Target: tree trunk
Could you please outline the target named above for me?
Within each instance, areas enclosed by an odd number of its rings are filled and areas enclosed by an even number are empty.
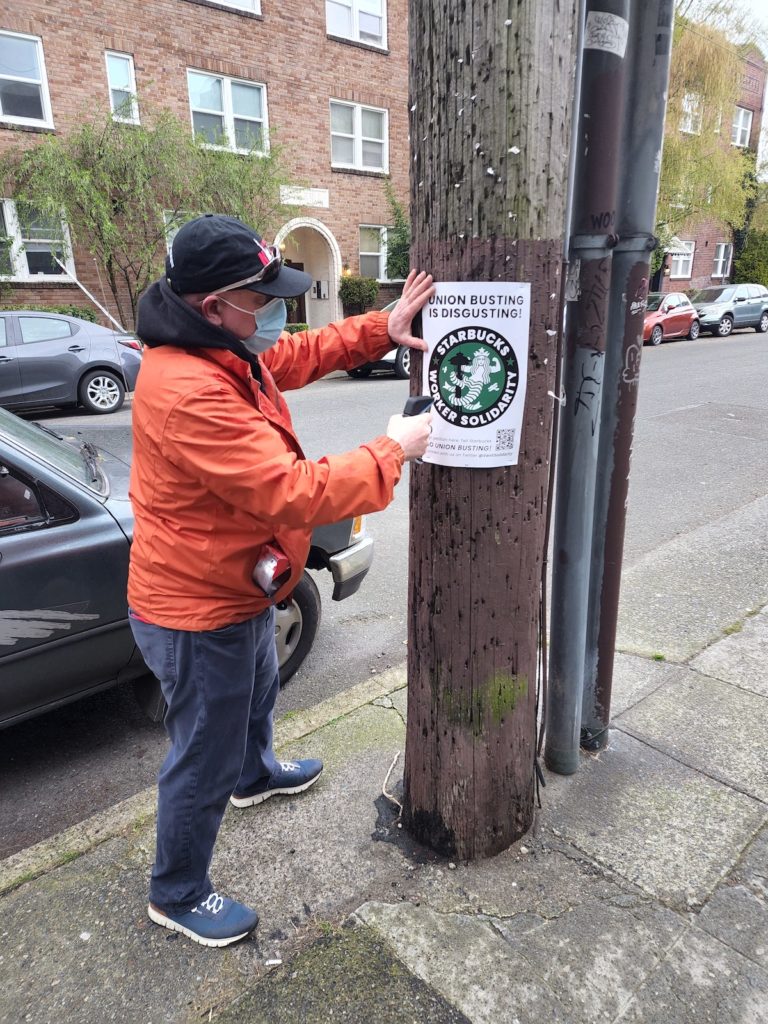
[[[465,859],[497,853],[529,830],[533,815],[537,641],[552,418],[559,316],[576,35],[576,0],[520,0],[516,5],[489,0],[412,0],[410,5],[412,266],[428,269],[438,281],[532,282],[527,395],[518,465],[494,469],[460,469],[425,464],[412,466],[409,595],[408,697],[404,822],[415,837],[438,851]],[[421,380],[421,358],[414,359],[414,383]]]

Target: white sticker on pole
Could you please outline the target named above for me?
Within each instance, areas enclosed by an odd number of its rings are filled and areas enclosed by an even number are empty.
[[[598,49],[613,53],[622,59],[625,55],[629,26],[628,22],[624,19],[611,13],[602,11],[590,11],[587,16],[585,28],[584,43],[584,49]]]
[[[439,465],[486,468],[517,464],[526,392],[530,313],[530,283],[443,283],[436,284],[436,294],[422,311],[423,335],[429,347],[423,361],[423,392],[433,398],[432,435],[423,461]]]

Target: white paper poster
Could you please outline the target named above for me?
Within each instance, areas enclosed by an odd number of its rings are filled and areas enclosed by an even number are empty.
[[[436,293],[422,313],[423,335],[429,347],[423,361],[423,392],[433,398],[432,433],[424,461],[435,464],[462,467],[493,467],[517,464],[526,392],[530,313],[530,283],[443,283],[436,284]]]

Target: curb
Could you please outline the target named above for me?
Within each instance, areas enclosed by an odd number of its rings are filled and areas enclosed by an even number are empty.
[[[87,853],[101,843],[139,827],[150,820],[156,812],[156,786],[151,786],[132,796],[51,837],[0,861],[0,896]],[[278,750],[322,728],[383,696],[406,687],[406,670],[404,662],[308,709],[297,712],[289,712],[275,723],[274,748]]]

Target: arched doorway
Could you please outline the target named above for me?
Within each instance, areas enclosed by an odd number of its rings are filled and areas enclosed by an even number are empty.
[[[281,249],[285,262],[304,270],[313,279],[310,291],[299,301],[297,309],[289,316],[289,322],[307,322],[310,328],[321,326],[342,318],[342,309],[338,294],[342,265],[340,248],[332,232],[318,219],[298,217],[288,222],[278,231],[275,242]]]

